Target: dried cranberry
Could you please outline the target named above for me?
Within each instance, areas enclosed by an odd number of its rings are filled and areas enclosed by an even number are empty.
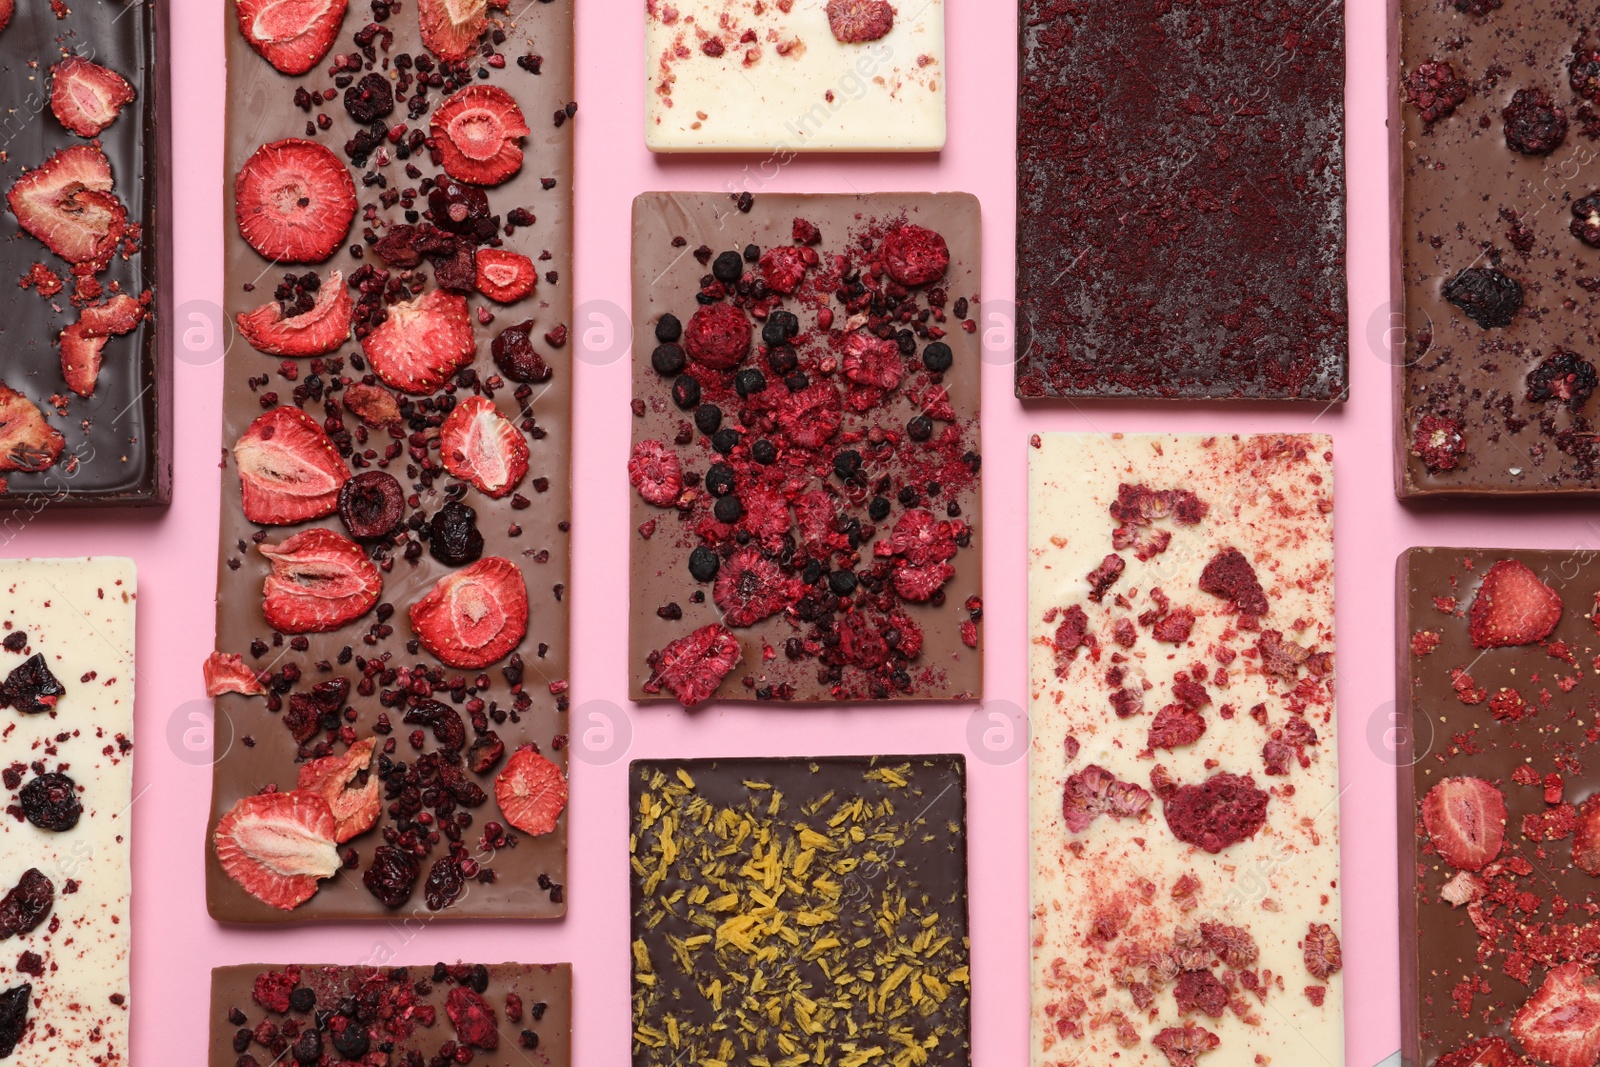
[[[36,714],[52,710],[66,690],[50,671],[42,654],[36,654],[15,668],[0,685],[0,706],[9,705],[26,714]]]
[[[36,776],[21,789],[19,797],[24,814],[30,823],[41,829],[59,832],[70,830],[77,824],[82,812],[82,806],[77,794],[75,782],[65,773],[53,772]]]
[[[486,193],[479,187],[443,177],[428,194],[428,212],[431,219],[440,229],[481,240],[494,236],[498,228],[489,214],[489,202]]]
[[[30,868],[21,877],[17,885],[0,900],[0,940],[27,933],[37,927],[51,911],[54,897],[54,884],[36,868]]]
[[[443,857],[433,863],[425,883],[425,901],[429,910],[438,911],[450,906],[459,896],[465,884],[465,880],[456,861],[449,857]]]
[[[1597,384],[1596,366],[1572,351],[1564,348],[1557,348],[1530,372],[1527,379],[1529,400],[1538,403],[1556,400],[1563,402],[1572,411],[1578,411],[1593,393]]]
[[[532,335],[535,325],[533,319],[503,329],[491,344],[491,351],[496,366],[507,378],[520,383],[541,383],[550,379],[554,371],[533,347]]]
[[[394,109],[394,94],[389,79],[375,72],[366,75],[345,91],[343,101],[345,109],[358,123],[369,124],[390,115]]]
[[[1501,112],[1507,146],[1519,153],[1531,155],[1548,155],[1562,143],[1567,133],[1568,122],[1563,109],[1554,103],[1544,89],[1518,89],[1510,103]]]
[[[447,705],[435,700],[423,700],[407,711],[402,720],[406,725],[420,725],[429,727],[439,747],[457,753],[466,745],[466,728],[459,712]]]
[[[477,516],[474,508],[453,500],[445,505],[431,517],[429,525],[429,553],[438,561],[448,566],[464,566],[481,558],[485,545],[484,539],[477,527]]]
[[[474,740],[468,750],[467,757],[468,766],[476,774],[486,774],[494,767],[504,753],[504,742],[494,731],[490,730]]]
[[[1463,270],[1443,286],[1442,294],[1446,300],[1460,308],[1470,319],[1485,329],[1508,326],[1522,306],[1523,292],[1521,284],[1498,270],[1491,268],[1472,267]]]
[[[351,537],[357,540],[379,540],[389,537],[399,528],[404,517],[405,495],[400,483],[390,474],[380,471],[367,471],[353,477],[341,487],[338,497],[338,512]]]
[[[416,857],[391,845],[380,845],[374,851],[372,862],[363,876],[363,882],[376,899],[389,908],[399,908],[409,899],[420,872]]]
[[[9,1057],[20,1040],[26,1027],[28,1014],[31,1004],[32,984],[24,983],[0,993],[0,1060]]]

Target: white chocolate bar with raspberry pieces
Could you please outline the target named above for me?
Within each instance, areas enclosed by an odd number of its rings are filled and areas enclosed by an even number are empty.
[[[17,913],[0,905],[0,909],[0,1058],[16,1049],[10,1062],[36,1067],[60,1067],[127,1063],[129,1055],[130,850],[136,572],[132,559],[99,558],[0,560],[0,755],[7,817],[0,819],[0,895],[22,884],[38,889],[40,874],[49,881],[49,913],[25,908],[24,930],[6,930]],[[17,1039],[15,1014],[26,999],[26,1020]]]
[[[1036,1067],[1099,1064],[1223,1067],[1344,1062],[1334,672],[1332,439],[1318,435],[1227,436],[1048,434],[1030,440],[1029,592],[1031,705],[1032,1064]]]

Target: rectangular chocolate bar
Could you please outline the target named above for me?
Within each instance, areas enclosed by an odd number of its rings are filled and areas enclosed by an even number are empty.
[[[105,558],[0,560],[0,754],[7,819],[0,820],[0,939],[5,947],[0,977],[0,1059],[33,1067],[74,1067],[86,1063],[126,1063],[129,1058],[130,875],[136,570],[131,559]]]
[[[1398,83],[1391,96],[1390,126],[1398,143],[1391,175],[1395,206],[1393,306],[1397,313],[1385,326],[1404,326],[1395,354],[1395,481],[1400,497],[1595,493],[1600,490],[1600,451],[1594,431],[1596,291],[1600,291],[1600,206],[1590,173],[1600,131],[1600,51],[1574,8],[1544,0],[1398,0]]]
[[[1047,434],[1034,437],[1029,476],[1031,703],[1032,1050],[1035,1067],[1096,1063],[1230,1067],[1343,1061],[1343,1010],[1334,660],[1332,439],[1321,435],[1236,436]]]
[[[1180,6],[1164,0],[1064,4],[1051,0],[1023,0],[1021,17],[1017,235],[1016,392],[1022,398],[1180,398],[1342,401],[1348,394],[1343,103],[1345,72],[1342,2],[1264,6],[1239,0]]]
[[[572,1062],[572,993],[570,964],[440,964],[429,966],[358,965],[232,966],[212,969],[208,1061],[210,1067],[257,1067],[293,1063],[383,1062],[396,1064],[465,1062],[463,1052],[483,1067],[569,1067]]]
[[[632,763],[633,1067],[668,1067],[672,1064],[888,1064],[963,1067],[971,1063],[971,991],[967,897],[965,761],[961,755],[639,761]]]
[[[1469,1063],[1580,1062],[1600,1054],[1600,1031],[1591,1023],[1600,1007],[1600,982],[1593,963],[1595,876],[1600,873],[1600,774],[1592,763],[1595,706],[1600,693],[1592,668],[1600,648],[1593,621],[1600,570],[1591,551],[1531,551],[1488,548],[1415,548],[1400,555],[1398,567],[1397,687],[1402,1055],[1406,1067],[1464,1067]]]
[[[972,699],[982,688],[979,406],[980,211],[966,194],[762,195],[650,193],[634,201],[633,408],[630,693],[634,699],[823,701]]]
[[[552,919],[565,913],[571,356],[573,4],[534,3],[490,25],[467,4],[455,33],[436,4],[410,5],[375,25],[362,7],[281,43],[245,39],[273,22],[228,16],[226,310],[241,330],[226,357],[217,651],[206,669],[219,720],[207,849],[207,899],[213,918],[238,923],[424,916]],[[296,841],[291,859],[268,862],[280,830]],[[313,44],[327,52],[304,78],[278,73],[304,65]]]
[[[0,187],[8,199],[0,214],[0,347],[7,353],[0,371],[0,507],[45,498],[54,506],[165,505],[171,493],[172,317],[169,78],[166,51],[168,7],[164,0],[131,0],[125,3],[5,4],[0,23],[0,99],[7,101],[0,158]]]

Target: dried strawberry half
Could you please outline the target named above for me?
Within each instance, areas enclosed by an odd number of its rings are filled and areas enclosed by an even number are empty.
[[[1503,796],[1496,786],[1485,780],[1473,777],[1445,778],[1432,788],[1423,801],[1422,812],[1425,828],[1437,852],[1447,863],[1460,870],[1479,871],[1497,857],[1503,843],[1507,814]]]
[[[389,308],[386,320],[363,340],[362,345],[375,373],[387,384],[408,393],[427,394],[441,387],[452,375],[472,361],[477,349],[466,297],[435,288],[411,302],[402,301]]]
[[[281,73],[294,76],[308,73],[328,54],[339,32],[347,10],[347,0],[237,0],[236,11],[240,31],[251,47]]]
[[[244,797],[219,820],[213,836],[217,859],[224,872],[252,896],[273,907],[287,911],[298,907],[316,893],[321,879],[334,876],[342,866],[334,837],[335,819],[323,798],[298,791],[276,792]]]
[[[1536,1059],[1553,1067],[1593,1067],[1600,1056],[1600,980],[1589,966],[1578,962],[1568,962],[1550,970],[1540,988],[1524,1004],[1511,1021],[1511,1032],[1524,1049]]]
[[[278,545],[262,544],[257,550],[271,562],[272,571],[264,581],[264,617],[276,631],[293,634],[329,632],[355,620],[375,606],[383,588],[380,573],[360,545],[331,530],[319,527],[299,532]]]
[[[1520,1055],[1502,1037],[1489,1037],[1466,1045],[1437,1059],[1431,1067],[1531,1067],[1529,1061]]]
[[[493,402],[480,396],[472,396],[461,402],[446,419],[441,428],[440,455],[446,470],[455,477],[468,482],[492,498],[501,498],[512,492],[528,473],[530,452],[521,431],[496,408]]]
[[[1588,797],[1579,810],[1573,845],[1573,861],[1576,866],[1590,875],[1600,875],[1600,795]]]
[[[367,738],[351,746],[344,754],[309,761],[299,768],[297,790],[322,798],[328,805],[335,821],[334,838],[337,843],[344,843],[372,828],[377,822],[380,812],[380,778],[370,769],[377,739]]]
[[[670,507],[675,505],[683,490],[682,467],[679,456],[659,440],[638,441],[633,447],[627,470],[630,483],[645,501],[659,507]]]
[[[127,229],[127,210],[114,194],[110,160],[94,145],[75,145],[56,152],[44,164],[18,178],[6,197],[22,229],[45,244],[52,252],[76,266],[76,274],[95,274],[107,267]]]
[[[313,141],[291,138],[260,146],[241,168],[235,180],[235,211],[238,228],[249,245],[265,258],[284,263],[321,263],[343,243],[357,211],[356,187],[348,169],[330,149]]]
[[[114,122],[124,107],[135,99],[135,90],[121,74],[73,54],[52,68],[51,109],[64,127],[83,138],[95,137]]]
[[[495,780],[495,798],[507,821],[514,827],[532,835],[541,836],[553,832],[569,797],[566,778],[559,767],[530,746],[523,746],[514,752]]]
[[[266,691],[257,674],[245,665],[241,655],[213,651],[203,663],[203,674],[207,696],[214,697],[229,693],[248,695],[263,695]]]
[[[234,445],[234,457],[242,485],[244,517],[257,524],[289,525],[331,514],[337,507],[339,490],[351,475],[335,446],[316,422],[296,407],[279,407],[258,417]]]
[[[537,273],[531,258],[521,254],[503,249],[484,248],[476,253],[476,288],[490,299],[503,304],[509,304],[528,296],[536,289]]]
[[[767,559],[753,546],[745,546],[734,553],[721,568],[713,588],[713,598],[728,626],[741,628],[751,626],[790,607],[799,597],[802,587],[798,579],[784,573],[777,564]]]
[[[238,329],[252,347],[265,354],[294,357],[318,356],[335,351],[349,339],[353,301],[340,271],[333,271],[318,287],[316,299],[309,311],[287,316],[278,300],[271,301],[250,312],[240,314],[235,318]]]
[[[1531,568],[1516,560],[1502,560],[1495,563],[1486,574],[1471,606],[1469,618],[1469,632],[1474,645],[1479,648],[1509,647],[1536,643],[1550,636],[1561,619],[1563,606],[1559,593],[1541,580]]]
[[[145,318],[145,307],[137,300],[126,294],[118,293],[106,301],[83,308],[77,322],[65,328],[60,336],[62,372],[65,382],[72,391],[83,397],[92,396],[102,364],[103,350],[109,338],[130,333]]]
[[[938,232],[913,224],[903,224],[885,236],[882,247],[883,265],[890,277],[904,286],[920,286],[936,281],[945,274],[951,257],[945,239]]]
[[[742,659],[742,649],[736,636],[723,624],[710,624],[669,644],[651,657],[652,674],[643,686],[644,692],[654,695],[667,690],[686,707],[696,706],[710,697]]]
[[[29,399],[0,382],[0,472],[39,472],[47,469],[58,460],[65,446],[65,438],[47,423],[41,410]]]
[[[425,596],[410,607],[410,624],[424,647],[446,665],[460,669],[483,669],[505,657],[521,642],[528,628],[529,605],[524,579],[515,564],[501,557],[487,557],[468,567],[441,579]]]
[[[521,141],[530,131],[520,108],[510,94],[496,86],[474,84],[446,99],[437,109],[431,121],[431,131],[444,171],[458,180],[485,186],[499,185],[517,173],[524,163]]]
[[[475,50],[479,38],[487,28],[487,0],[419,0],[418,9],[423,43],[433,53],[443,59],[453,61],[464,59]]]

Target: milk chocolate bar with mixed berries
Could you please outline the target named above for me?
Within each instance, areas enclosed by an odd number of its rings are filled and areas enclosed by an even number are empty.
[[[1600,446],[1596,442],[1596,296],[1600,289],[1600,185],[1591,166],[1600,148],[1600,32],[1586,7],[1558,0],[1402,0],[1398,24],[1399,83],[1392,96],[1390,125],[1400,142],[1392,186],[1396,205],[1394,307],[1400,313],[1385,326],[1405,326],[1396,348],[1395,465],[1399,496],[1585,493],[1600,492]]]
[[[471,1062],[486,1067],[569,1067],[572,1061],[572,998],[570,965],[436,963],[422,966],[394,966],[386,959],[357,966],[298,965],[222,967],[211,971],[208,1067],[269,1067],[276,1064],[386,1063],[401,1067],[420,1067]]]
[[[407,916],[556,917],[565,912],[571,348],[572,3],[533,3],[513,15],[472,3],[313,3],[286,8],[249,0],[227,10],[228,68],[226,310],[238,332],[226,358],[217,652],[206,665],[207,692],[217,697],[217,748],[207,845],[207,898],[214,918],[242,923]]]
[[[1595,622],[1600,576],[1592,551],[1530,551],[1489,548],[1416,548],[1401,555],[1398,568],[1397,712],[1403,1059],[1407,1066],[1592,1062],[1600,1053],[1600,978],[1595,965],[1597,934],[1593,913],[1600,901],[1600,776],[1594,764],[1596,702],[1600,695],[1592,670],[1600,649]]]
[[[6,353],[0,372],[0,507],[52,505],[164,505],[171,492],[172,359],[168,60],[166,54],[168,8],[164,0],[79,4],[0,1],[0,99],[7,101],[0,169],[0,346]]]
[[[1118,1063],[1156,1067],[1256,1067],[1264,1063],[1343,1062],[1343,1010],[1334,657],[1333,491],[1331,438],[1320,435],[1227,436],[1046,434],[1031,439],[1029,600],[1031,672],[1032,1063]]]
[[[633,1067],[666,1067],[678,1063],[768,1064],[816,1062],[967,1067],[971,1062],[971,986],[967,896],[966,767],[961,755],[636,761],[631,768]]]
[[[1178,6],[1167,0],[1073,3],[1025,0],[1021,6],[1015,391],[1022,398],[1150,398],[1342,401],[1348,393],[1343,107],[1345,64],[1342,2],[1264,6],[1237,0]]]
[[[636,699],[826,701],[967,699],[981,691],[979,371],[980,218],[977,200],[961,193],[798,196],[656,193],[638,197],[634,209],[634,431],[628,473],[632,494],[631,695]]]

